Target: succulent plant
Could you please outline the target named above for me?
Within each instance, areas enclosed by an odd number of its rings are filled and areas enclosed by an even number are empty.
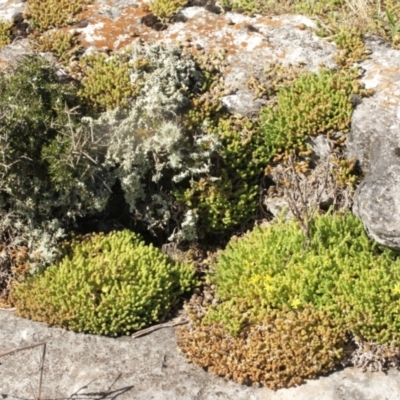
[[[0,49],[5,46],[11,43],[11,32],[12,22],[0,20]]]
[[[92,1],[88,0],[28,0],[24,17],[29,20],[33,29],[39,32],[43,32],[52,28],[59,28],[78,22],[76,15],[83,10]]]
[[[378,343],[400,343],[400,314],[398,310],[400,298],[400,260],[395,252],[380,247],[367,237],[360,220],[349,213],[345,215],[321,215],[314,219],[311,228],[311,243],[306,247],[303,234],[297,222],[277,222],[264,229],[258,228],[239,240],[233,241],[220,256],[215,268],[215,275],[210,276],[211,282],[216,285],[216,293],[222,304],[208,312],[206,320],[212,322],[224,322],[227,330],[233,333],[239,332],[246,323],[257,323],[273,309],[301,309],[308,304],[312,304],[315,308],[330,313],[332,319],[339,325],[345,324],[348,330],[361,339],[372,340]]]
[[[57,264],[48,268],[44,272],[32,276],[14,287],[12,294],[12,300],[16,307],[20,316],[54,325],[61,326],[74,331],[115,336],[139,330],[165,317],[173,305],[178,301],[180,296],[195,285],[195,275],[193,266],[172,261],[151,245],[146,245],[138,235],[126,230],[106,234],[95,234],[80,241],[76,239],[63,259]]]
[[[37,38],[37,44],[34,46],[37,51],[44,52],[53,52],[56,56],[62,63],[67,64],[70,58],[78,52],[81,48],[79,41],[77,37],[76,32],[56,31],[52,31],[42,35]]]
[[[149,8],[152,13],[161,19],[161,21],[166,21],[175,14],[183,8],[188,2],[187,0],[152,0],[149,4]]]
[[[181,193],[177,193],[177,199],[195,211],[199,218],[199,230],[203,236],[210,233],[217,234],[249,222],[254,216],[256,212],[260,187],[259,180],[266,165],[263,161],[254,157],[258,142],[258,125],[247,118],[220,118],[216,127],[212,131],[220,144],[214,165],[218,165],[212,169],[213,173],[190,182],[190,188]]]
[[[81,98],[87,102],[90,107],[96,110],[111,110],[117,107],[126,107],[128,104],[128,100],[134,96],[135,91],[129,76],[129,60],[126,56],[117,54],[109,57],[103,53],[93,53],[82,58],[80,62],[85,73],[85,76],[82,81],[82,86],[78,93]]]
[[[312,379],[322,374],[329,372],[337,366],[343,358],[343,347],[346,340],[346,333],[332,322],[327,314],[307,305],[302,311],[284,309],[271,312],[259,323],[246,326],[238,335],[232,336],[219,323],[209,324],[193,324],[188,327],[182,327],[177,332],[178,338],[178,345],[185,356],[198,365],[216,374],[243,384],[263,385],[275,390],[299,385],[306,379]]]
[[[330,135],[336,131],[348,132],[353,108],[350,98],[350,94],[361,92],[361,84],[354,80],[354,76],[346,71],[335,72],[331,70],[321,70],[318,75],[314,73],[305,73],[290,86],[280,89],[277,96],[277,101],[275,106],[265,108],[261,114],[261,128],[264,142],[259,152],[265,154],[271,160],[277,160],[279,156],[291,150],[300,152],[308,150],[305,141],[307,137],[322,134]]]
[[[379,365],[394,363],[400,341],[400,259],[397,253],[381,247],[369,239],[364,231],[361,221],[349,213],[332,215],[328,213],[314,218],[311,230],[311,241],[307,242],[298,223],[281,219],[264,228],[258,227],[241,238],[234,238],[218,258],[208,275],[208,283],[215,286],[215,296],[218,302],[200,313],[193,305],[189,307],[192,323],[179,331],[179,345],[184,354],[193,362],[218,374],[242,383],[262,384],[274,389],[296,385],[332,369],[339,363],[344,362],[344,344],[352,338],[361,347],[351,355],[351,362],[358,365],[362,363]],[[374,358],[361,352],[369,347],[361,344],[367,342],[380,351]]]

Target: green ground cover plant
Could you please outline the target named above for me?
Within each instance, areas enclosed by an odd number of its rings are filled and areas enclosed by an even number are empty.
[[[397,253],[379,246],[368,238],[360,221],[351,214],[318,215],[310,225],[311,241],[307,241],[297,221],[276,221],[266,228],[257,228],[240,239],[234,239],[220,255],[209,276],[209,284],[215,285],[219,304],[208,308],[204,317],[198,317],[194,311],[192,326],[180,332],[182,350],[193,361],[218,373],[236,380],[258,382],[273,388],[292,385],[306,377],[325,372],[340,361],[347,335],[353,336],[361,340],[388,346],[400,344],[400,261]],[[314,358],[316,370],[307,372],[308,357]],[[237,353],[240,349],[246,348],[243,360]],[[318,339],[327,344],[327,348],[318,346]],[[233,356],[221,356],[219,348]],[[254,332],[258,332],[257,340],[253,343]],[[323,339],[325,333],[331,339]],[[314,331],[317,325],[322,330]],[[284,361],[288,356],[290,361]]]
[[[59,28],[73,24],[79,21],[75,17],[92,1],[88,0],[28,0],[27,4],[27,8],[25,12],[24,17],[29,20],[32,27],[36,32],[43,32],[53,28]]]
[[[188,0],[154,0],[149,3],[149,10],[155,15],[161,19],[161,21],[166,21],[174,15],[179,11],[187,4]]]
[[[44,52],[53,52],[60,61],[64,64],[68,64],[70,58],[77,54],[81,48],[76,32],[56,31],[52,31],[42,35],[37,38],[37,42],[34,46],[37,51]]]
[[[116,336],[122,334],[128,334],[145,327],[165,316],[181,295],[191,289],[195,285],[194,268],[190,265],[171,261],[156,248],[146,245],[138,235],[126,230],[104,234],[96,234],[83,240],[72,243],[71,249],[59,263],[15,286],[12,297],[20,316],[64,327],[74,331]]]
[[[11,294],[20,316],[77,331],[115,336],[135,332],[164,318],[181,297],[197,284],[192,266],[172,261],[131,231],[96,234],[73,241],[61,260],[60,239],[81,223],[81,216],[103,221],[118,208],[131,226],[151,233],[163,242],[205,243],[226,240],[234,231],[253,224],[260,210],[265,178],[274,163],[287,162],[294,153],[300,160],[293,172],[308,173],[310,151],[305,142],[311,136],[348,132],[353,108],[351,95],[368,95],[357,79],[359,73],[349,67],[356,61],[368,57],[362,35],[366,27],[397,44],[399,40],[399,6],[389,1],[382,7],[365,3],[364,13],[360,12],[361,2],[326,0],[296,3],[225,0],[225,4],[252,12],[271,10],[303,12],[316,18],[320,34],[335,42],[339,51],[336,59],[339,69],[300,74],[297,67],[290,71],[279,65],[267,70],[268,84],[248,81],[256,96],[272,103],[252,119],[229,115],[221,104],[226,53],[190,57],[179,48],[142,44],[116,54],[93,53],[78,60],[84,79],[71,85],[58,79],[53,66],[37,57],[26,57],[11,75],[0,74],[0,218],[1,250],[8,254],[0,263],[0,273],[8,278],[0,283],[0,300]],[[307,239],[298,223],[279,220],[267,228],[257,228],[240,239],[233,239],[208,274],[209,284],[215,285],[218,304],[209,308],[204,318],[193,316],[192,324],[180,331],[180,347],[187,357],[201,366],[242,383],[263,384],[274,389],[294,385],[332,370],[345,359],[344,345],[350,337],[380,345],[400,346],[400,266],[397,254],[368,240],[360,221],[350,214],[318,215],[307,227]],[[26,16],[35,30],[39,51],[52,51],[63,64],[79,53],[80,46],[74,33],[47,30],[76,22],[76,16],[89,1],[72,1],[65,7],[51,0],[29,0]],[[337,159],[336,184],[354,187],[357,181],[355,161]],[[156,0],[150,4],[151,11],[165,22],[187,3]],[[9,25],[0,26],[0,42],[7,44]],[[353,27],[348,23],[357,14]]]
[[[205,176],[190,182],[190,188],[175,192],[178,201],[196,212],[199,218],[198,229],[201,237],[210,234],[220,234],[240,225],[248,223],[255,217],[259,192],[259,180],[265,166],[262,161],[258,160],[253,156],[257,148],[257,124],[246,118],[220,118],[214,130],[214,134],[220,143],[215,163],[218,166],[213,168],[213,175]]]
[[[394,342],[399,343],[400,338],[399,287],[400,261],[394,251],[380,247],[369,239],[364,231],[361,221],[352,215],[328,214],[315,217],[310,228],[311,243],[305,247],[304,235],[297,222],[293,221],[289,223],[281,221],[273,224],[267,229],[258,228],[240,240],[232,242],[221,255],[215,267],[216,273],[209,278],[217,286],[217,294],[223,303],[215,310],[210,311],[209,320],[225,321],[235,334],[245,322],[256,322],[271,310],[286,307],[293,309],[300,309],[308,304],[332,314],[339,324],[343,324],[353,333],[365,339],[381,343]]]
[[[133,97],[135,92],[134,87],[130,80],[129,73],[129,60],[127,56],[121,55],[116,55],[109,57],[102,53],[94,53],[82,58],[80,62],[85,73],[85,75],[82,81],[82,86],[78,94],[88,105],[92,109],[98,111],[103,110],[111,110],[117,107],[127,107],[129,99]]]
[[[361,93],[361,86],[348,71],[335,72],[331,70],[323,69],[318,74],[312,73],[305,73],[299,78],[294,81],[293,85],[281,88],[278,92],[275,106],[266,108],[260,112],[260,129],[263,141],[258,150],[259,157],[263,156],[269,161],[276,160],[283,157],[291,151],[306,152],[307,148],[305,141],[308,137],[323,134],[330,135],[336,131],[348,132],[353,108],[350,99],[351,94]]]
[[[5,46],[11,43],[11,31],[12,23],[8,21],[4,21],[0,20],[0,49]]]

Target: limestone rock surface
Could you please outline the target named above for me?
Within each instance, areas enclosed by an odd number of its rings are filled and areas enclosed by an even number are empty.
[[[84,399],[157,400],[324,400],[397,400],[400,396],[400,371],[391,370],[387,375],[382,372],[364,373],[360,369],[350,368],[329,375],[307,383],[299,387],[274,391],[264,388],[247,387],[216,376],[188,362],[179,352],[175,343],[175,336],[172,328],[157,331],[143,337],[134,339],[130,337],[112,338],[74,333],[57,328],[50,328],[41,323],[30,321],[15,317],[10,311],[0,311],[0,353],[43,341],[47,343],[42,390],[42,399]],[[13,398],[32,399],[31,388],[37,393],[39,376],[38,370],[42,348],[38,347],[0,358],[0,398],[9,399]]]
[[[365,178],[357,189],[354,201],[353,211],[361,218],[370,237],[383,245],[396,249],[400,249],[400,51],[391,49],[386,43],[378,39],[370,39],[366,42],[372,51],[371,58],[359,64],[366,72],[362,79],[367,89],[374,89],[374,95],[368,98],[364,98],[353,114],[351,124],[351,131],[346,142],[348,155],[357,157],[363,170],[366,174]]]

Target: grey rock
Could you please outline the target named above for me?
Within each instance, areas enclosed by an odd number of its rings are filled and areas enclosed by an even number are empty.
[[[400,145],[400,51],[392,49],[388,44],[378,39],[371,38],[366,42],[372,51],[371,59],[362,62],[361,66],[365,71],[365,75],[362,79],[366,86],[375,90],[375,94],[371,97],[363,99],[362,103],[358,105],[352,117],[350,133],[347,140],[347,156],[356,156],[362,168],[366,174],[364,181],[358,187],[355,195],[353,209],[354,213],[361,218],[366,230],[371,238],[384,245],[396,249],[400,249],[400,156],[400,150],[396,150]]]
[[[13,20],[13,16],[21,12],[23,13],[25,9],[26,5],[26,3],[25,5],[26,0],[4,0],[0,2],[0,20],[12,21]]]
[[[306,142],[309,146],[313,152],[314,158],[320,160],[325,160],[329,155],[333,147],[332,141],[327,138],[327,137],[323,135],[321,135],[314,137],[310,137]]]
[[[23,21],[24,20],[23,13],[24,12],[15,12],[12,16],[11,18],[14,23],[19,23]]]
[[[30,46],[31,42],[31,39],[22,39],[10,45],[3,47],[0,51],[0,69],[3,69],[7,67],[11,67],[15,66],[22,57],[26,55],[33,54],[33,52]]]
[[[13,348],[26,346],[42,341],[47,341],[47,351],[45,360],[42,399],[76,398],[95,398],[126,400],[190,400],[194,399],[203,400],[223,399],[242,400],[264,400],[269,390],[250,388],[215,376],[188,362],[177,348],[174,329],[169,328],[153,332],[149,335],[133,339],[129,337],[112,338],[76,333],[56,328],[49,328],[43,324],[15,317],[11,312],[0,311],[0,353]],[[38,363],[41,352],[41,347],[0,358],[0,396],[15,396],[28,399],[32,397],[30,390],[31,383],[37,391],[38,373]]]
[[[337,52],[335,45],[315,35],[312,30],[317,26],[308,18],[297,15],[289,15],[272,17],[262,16],[247,16],[236,13],[215,14],[208,12],[203,7],[185,7],[181,13],[187,21],[170,24],[166,30],[159,32],[140,23],[142,14],[130,14],[129,27],[134,27],[146,41],[170,43],[190,43],[192,49],[202,48],[208,52],[223,49],[227,55],[226,66],[223,71],[226,94],[221,100],[232,114],[250,115],[258,111],[266,101],[254,98],[254,93],[247,86],[249,80],[253,75],[262,85],[267,79],[263,69],[276,61],[285,65],[302,63],[304,69],[317,72],[322,64],[332,68],[336,66],[333,55]],[[128,37],[129,26],[114,37],[109,38],[109,24],[104,22],[97,24],[93,22],[86,28],[79,29],[86,47],[103,45],[106,36],[110,49],[120,49],[120,44],[124,42],[124,47],[132,45],[137,39]],[[116,2],[101,6],[99,12],[103,22],[105,17],[110,19],[110,23],[124,27],[124,10],[126,2]]]
[[[266,196],[264,199],[264,204],[267,208],[268,211],[275,217],[276,217],[281,214],[285,209],[286,212],[286,218],[290,219],[294,216],[293,215],[290,210],[289,203],[284,197],[280,197]]]
[[[266,102],[261,99],[254,99],[252,93],[248,91],[241,90],[238,94],[234,94],[222,97],[221,100],[224,105],[229,112],[233,114],[250,115],[259,111],[260,107]]]
[[[275,392],[266,388],[258,388],[241,385],[216,376],[188,362],[178,350],[173,328],[163,329],[135,339],[128,337],[112,338],[76,333],[48,327],[43,324],[15,317],[12,312],[0,310],[0,353],[13,349],[44,341],[47,343],[42,390],[42,398],[50,400],[76,398],[84,399],[94,398],[128,400],[213,400],[218,399],[235,400],[397,400],[400,396],[400,371],[391,370],[386,374],[379,372],[370,372],[362,373],[361,369],[347,368],[316,380],[311,380],[299,387],[279,390]],[[0,358],[0,398],[18,398],[29,399],[33,398],[31,388],[37,394],[39,374],[38,369],[43,348],[37,347]]]

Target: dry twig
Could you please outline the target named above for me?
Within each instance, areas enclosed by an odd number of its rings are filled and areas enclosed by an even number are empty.
[[[21,348],[17,348],[1,353],[0,352],[0,357],[1,357],[14,354],[17,352],[30,349],[41,346],[43,346],[43,351],[39,370],[40,370],[39,384],[38,393],[35,400],[40,400],[41,398],[42,386],[43,379],[44,359],[45,361],[46,347],[47,343],[45,342],[42,342],[27,346]]]
[[[189,322],[190,321],[186,319],[182,319],[180,317],[176,319],[169,322],[159,324],[139,331],[133,334],[132,333],[132,338],[135,338],[146,335],[154,331],[165,328],[172,327],[185,324]]]

